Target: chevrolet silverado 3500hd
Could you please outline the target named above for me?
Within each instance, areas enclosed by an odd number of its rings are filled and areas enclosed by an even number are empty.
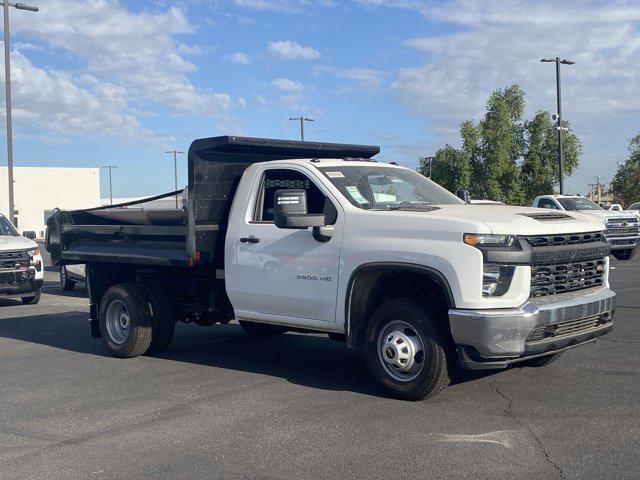
[[[218,137],[193,141],[188,154],[188,199],[183,209],[161,212],[106,208],[55,212],[48,223],[47,246],[56,264],[84,263],[90,285],[90,321],[93,337],[102,337],[111,354],[125,358],[165,350],[172,338],[176,320],[211,325],[236,319],[249,335],[277,334],[289,330],[324,333],[362,351],[374,380],[392,396],[413,400],[435,395],[448,384],[450,368],[457,363],[472,369],[498,369],[516,363],[542,367],[565,350],[594,340],[611,330],[616,295],[609,289],[609,250],[600,221],[578,214],[521,207],[469,205],[413,170],[373,160],[379,147],[232,137]]]

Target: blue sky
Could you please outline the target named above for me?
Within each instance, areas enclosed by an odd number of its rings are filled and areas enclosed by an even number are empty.
[[[541,56],[565,56],[578,62],[563,71],[564,113],[585,145],[581,170],[566,182],[570,191],[583,192],[596,174],[609,181],[617,163],[625,158],[628,139],[639,131],[640,7],[636,3],[583,1],[549,2],[508,1],[332,0],[208,0],[167,1],[65,0],[47,2],[31,1],[42,9],[36,13],[11,10],[14,117],[14,154],[16,165],[87,166],[114,164],[114,196],[137,196],[167,191],[173,186],[173,165],[165,151],[174,147],[186,151],[193,138],[228,134],[297,139],[299,126],[287,118],[302,114],[317,119],[307,126],[307,140],[380,144],[383,148],[381,158],[415,168],[418,156],[433,154],[440,145],[458,143],[457,126],[467,118],[480,118],[489,92],[516,82],[525,88],[528,115],[540,109],[555,109],[555,80],[552,66],[538,63]],[[187,183],[184,160],[178,177],[181,184]],[[103,174],[103,193],[108,191]]]

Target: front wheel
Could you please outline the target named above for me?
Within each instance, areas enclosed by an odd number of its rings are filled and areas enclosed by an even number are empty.
[[[76,282],[70,279],[69,279],[66,267],[64,265],[60,267],[60,284],[62,289],[66,291],[74,290]]]
[[[21,299],[24,305],[33,305],[38,304],[41,298],[41,291],[39,288],[34,295],[26,297],[22,297]]]
[[[438,313],[421,299],[403,298],[385,302],[374,311],[368,324],[365,348],[366,362],[371,374],[382,389],[394,397],[406,400],[420,400],[435,395],[444,389],[450,382],[448,353],[449,343],[442,327],[443,313]]]
[[[622,250],[615,250],[611,252],[614,257],[618,260],[628,260],[632,259],[635,255],[636,251],[636,247],[632,249]]]

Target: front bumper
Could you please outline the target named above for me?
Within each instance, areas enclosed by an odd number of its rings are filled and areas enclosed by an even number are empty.
[[[22,296],[22,295],[35,292],[41,288],[43,284],[43,278],[37,278],[36,270],[30,267],[29,269],[5,270],[0,271],[0,297],[6,298]]]
[[[640,238],[636,236],[631,236],[629,237],[607,237],[607,240],[612,250],[624,250],[634,248],[640,243]]]
[[[448,310],[452,335],[462,364],[471,369],[487,369],[504,368],[510,364],[529,359],[551,354],[589,342],[611,331],[613,327],[612,320],[616,305],[616,294],[607,287],[597,287],[592,289],[538,298],[532,298],[519,308],[513,309],[479,310]]]

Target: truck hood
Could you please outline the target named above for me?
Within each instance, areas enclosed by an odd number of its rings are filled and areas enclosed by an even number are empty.
[[[457,220],[461,222],[473,220],[479,230],[471,233],[483,233],[482,225],[492,233],[499,234],[538,234],[543,235],[552,234],[575,233],[604,230],[603,220],[575,212],[564,212],[528,207],[492,205],[439,205],[440,209],[430,213],[431,215],[445,219]],[[559,215],[566,215],[566,218],[552,218]]]
[[[0,252],[18,250],[24,250],[31,249],[37,247],[37,244],[33,241],[25,237],[20,236],[16,236],[0,235]]]

